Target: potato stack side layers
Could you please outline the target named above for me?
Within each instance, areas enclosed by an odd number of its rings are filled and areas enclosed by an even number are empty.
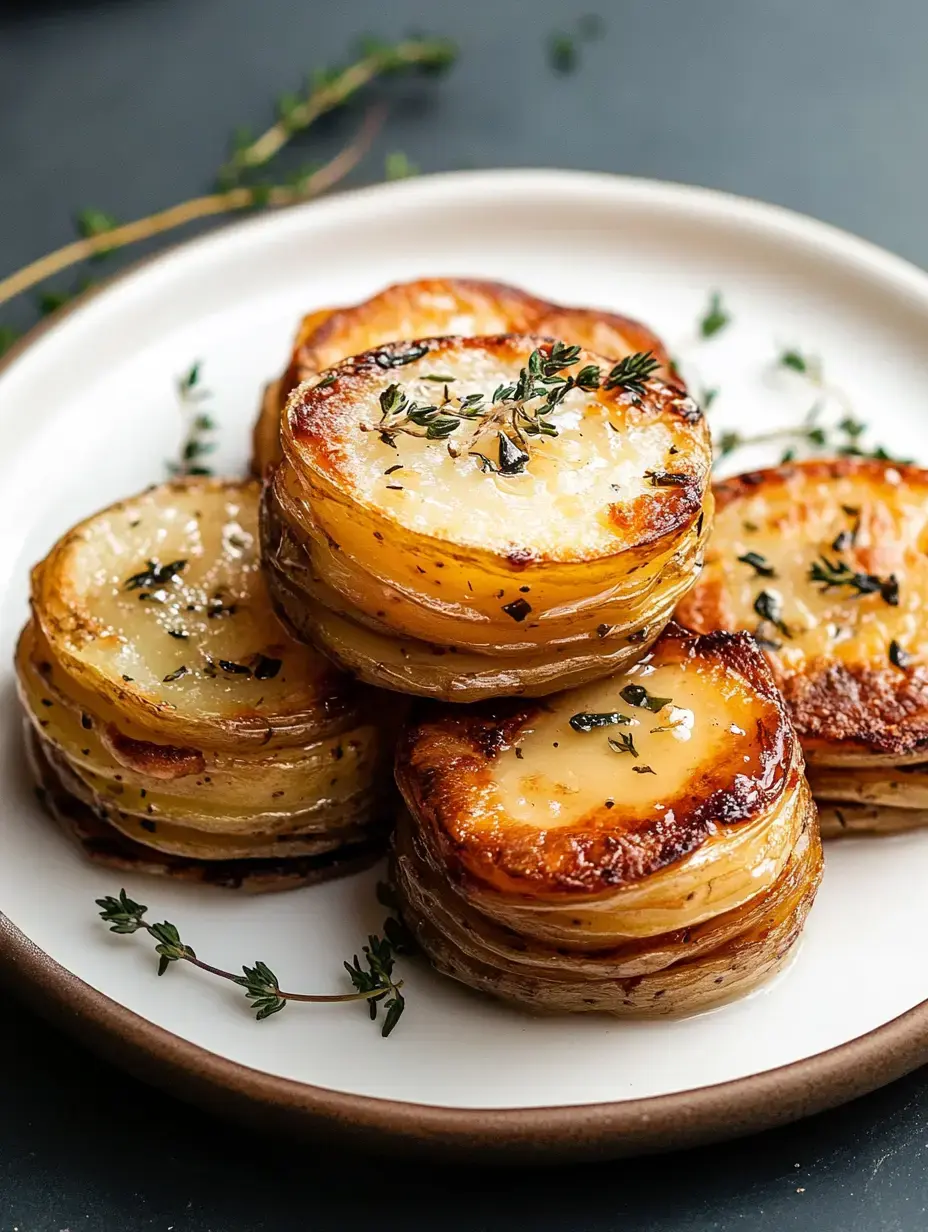
[[[254,890],[279,889],[320,880],[364,866],[382,854],[392,816],[391,756],[399,716],[395,708],[338,673],[326,659],[292,639],[273,613],[258,558],[258,484],[199,478],[167,483],[91,516],[63,537],[32,572],[31,619],[21,634],[16,657],[18,685],[26,716],[28,750],[47,806],[90,857],[104,864]]]
[[[816,815],[795,734],[764,657],[747,635],[719,633],[697,638],[672,625],[636,666],[621,674],[538,702],[509,700],[465,708],[418,702],[398,749],[397,780],[407,805],[395,838],[393,874],[406,922],[437,969],[475,989],[546,1012],[606,1012],[619,1016],[684,1014],[745,993],[779,970],[800,934],[821,875],[822,859]]]
[[[363,681],[393,690],[461,702],[506,695],[543,695],[619,671],[647,651],[696,577],[712,515],[710,439],[701,412],[680,386],[657,379],[657,359],[645,352],[617,363],[568,341],[505,335],[427,338],[385,345],[336,365],[292,393],[282,425],[283,461],[266,477],[262,521],[263,554],[272,597],[291,629]]]
[[[886,461],[845,458],[793,463],[736,477],[716,485],[717,516],[699,583],[677,608],[679,622],[699,632],[714,628],[751,630],[764,648],[803,745],[824,835],[905,830],[928,824],[928,484],[927,470]]]

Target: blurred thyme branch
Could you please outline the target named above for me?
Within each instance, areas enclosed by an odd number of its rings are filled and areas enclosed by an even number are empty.
[[[0,304],[7,302],[59,272],[85,260],[102,257],[118,249],[172,230],[192,221],[251,208],[282,207],[313,198],[335,186],[354,168],[369,148],[384,115],[381,108],[371,108],[358,135],[331,160],[284,183],[245,183],[242,178],[269,163],[297,134],[311,127],[320,117],[348,102],[375,79],[411,69],[439,72],[452,64],[457,51],[449,41],[438,39],[412,39],[393,44],[368,44],[361,59],[345,68],[317,73],[305,97],[285,95],[277,100],[278,120],[252,142],[240,136],[228,161],[220,168],[217,190],[124,224],[99,210],[83,209],[75,219],[80,238],[42,257],[0,281]],[[13,330],[0,329],[0,353],[16,340]]]

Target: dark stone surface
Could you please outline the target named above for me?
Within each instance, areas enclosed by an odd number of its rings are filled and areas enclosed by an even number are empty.
[[[559,78],[546,65],[546,37],[584,12],[545,0],[410,0],[295,3],[291,0],[115,0],[78,4],[7,1],[0,10],[0,268],[11,270],[69,238],[69,213],[89,203],[129,218],[206,189],[234,123],[264,124],[273,94],[297,87],[305,70],[343,56],[356,34],[426,29],[458,38],[464,55],[453,76],[434,88],[400,87],[388,130],[365,171],[375,179],[385,150],[402,149],[425,169],[530,164],[598,168],[700,183],[776,201],[844,226],[923,264],[928,263],[925,46],[928,41],[928,4],[916,0],[628,0],[599,7],[608,25],[603,38],[582,47],[579,71]],[[305,1228],[457,1229],[604,1232],[621,1229],[900,1232],[927,1228],[928,1078],[922,1073],[835,1113],[739,1143],[654,1160],[527,1173],[380,1165],[272,1145],[171,1102],[88,1056],[14,1005],[5,1004],[0,1031],[0,1232],[142,1232],[281,1232]],[[355,121],[347,116],[330,124],[306,149],[308,158],[334,150]],[[28,304],[0,312],[6,322],[30,320]]]

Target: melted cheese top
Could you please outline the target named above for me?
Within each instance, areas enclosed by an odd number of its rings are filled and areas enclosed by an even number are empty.
[[[928,492],[905,482],[899,472],[889,465],[880,481],[863,475],[829,478],[800,474],[788,482],[770,482],[718,509],[708,548],[705,569],[693,595],[681,607],[681,618],[688,624],[687,611],[704,603],[715,627],[756,632],[783,671],[801,673],[807,663],[820,658],[890,668],[889,647],[894,640],[912,666],[928,662],[928,624],[924,615],[928,592]],[[828,563],[887,582],[887,590],[864,594],[851,584],[827,588],[810,577],[810,570],[825,557]],[[785,629],[762,620],[754,607],[761,592],[769,593]],[[738,558],[756,552],[775,576],[761,576],[750,563]]]
[[[492,763],[490,774],[508,818],[544,830],[570,826],[596,812],[601,823],[614,830],[633,829],[666,817],[674,801],[684,797],[688,806],[698,804],[701,789],[717,775],[720,766],[729,768],[728,786],[764,778],[766,772],[756,736],[758,719],[774,708],[757,697],[741,676],[720,665],[697,658],[665,664],[657,661],[637,665],[628,672],[558,696],[519,734],[518,740]],[[572,715],[618,713],[622,722],[578,732],[570,724]],[[628,703],[620,694],[628,686],[642,685],[653,700],[668,699],[657,711]],[[624,748],[630,739],[634,750]]]
[[[379,425],[401,422],[402,416],[382,418],[380,396],[395,382],[411,402],[454,410],[466,396],[481,393],[487,406],[497,386],[515,384],[532,348],[531,340],[456,343],[452,340],[416,361],[387,371],[378,370],[307,393],[305,408],[291,406],[291,429],[297,445],[288,454],[300,470],[301,435],[310,440],[311,455],[327,454],[318,467],[336,470],[338,485],[355,500],[410,531],[454,544],[506,551],[519,544],[539,556],[560,560],[614,553],[640,541],[649,530],[664,534],[695,519],[697,508],[678,515],[686,483],[658,486],[651,476],[667,472],[696,481],[697,490],[706,482],[710,457],[702,421],[688,423],[650,388],[640,409],[622,392],[572,390],[546,417],[556,427],[557,435],[526,436],[524,448],[530,456],[520,474],[489,473],[478,453],[498,463],[500,429],[515,439],[511,423],[513,403],[497,403],[487,427],[465,419],[446,439],[426,439],[422,427],[392,435],[392,446],[380,438]],[[596,363],[605,378],[611,362],[586,352],[568,371],[575,375],[585,363]],[[447,382],[427,379],[431,375],[450,378]]]

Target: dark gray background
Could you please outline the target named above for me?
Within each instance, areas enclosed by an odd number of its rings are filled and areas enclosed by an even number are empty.
[[[928,110],[928,3],[918,0],[627,0],[595,7],[607,22],[604,37],[582,48],[580,69],[565,78],[552,74],[545,53],[548,36],[595,6],[571,0],[159,0],[59,3],[0,3],[0,274],[70,239],[69,216],[89,204],[129,219],[206,189],[234,124],[265,125],[275,93],[298,87],[305,70],[342,58],[361,32],[395,37],[416,28],[455,37],[463,54],[452,76],[439,82],[395,88],[388,130],[357,180],[379,178],[387,149],[402,149],[425,170],[506,165],[547,165],[603,169],[694,182],[780,202],[845,227],[928,265],[926,114]],[[0,1232],[168,1232],[250,1232],[345,1228],[487,1230],[749,1229],[753,1232],[910,1230],[927,1228],[928,1077],[921,1073],[844,1109],[752,1140],[655,1160],[528,1173],[378,1164],[266,1143],[155,1094],[79,1050],[8,1002],[0,1020]],[[303,148],[307,158],[332,152],[357,120],[338,117]],[[26,325],[34,310],[24,302],[0,311],[0,323]],[[861,972],[861,997],[878,973]]]

